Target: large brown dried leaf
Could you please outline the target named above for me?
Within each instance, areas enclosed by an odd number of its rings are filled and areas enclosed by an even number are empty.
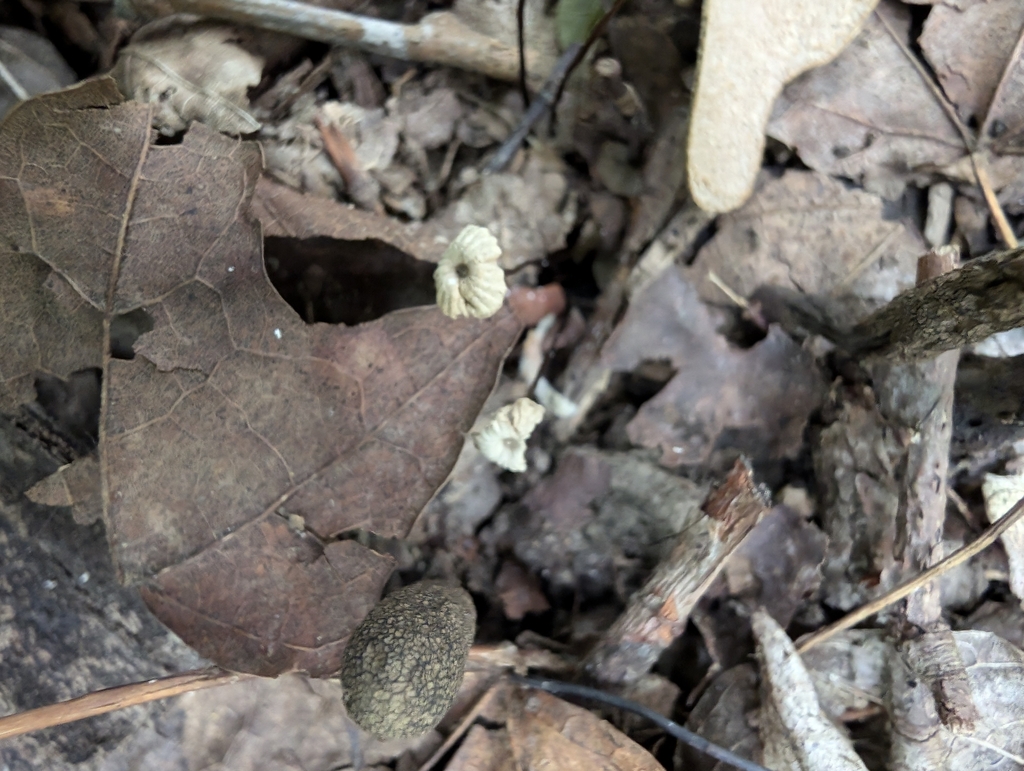
[[[805,422],[822,398],[825,385],[811,357],[776,327],[750,350],[736,350],[717,330],[711,311],[703,304],[679,268],[673,267],[633,299],[630,309],[606,345],[602,355],[605,366],[618,371],[630,371],[645,359],[669,359],[677,368],[676,374],[660,393],[646,402],[626,428],[634,444],[662,449],[661,462],[669,466],[706,463],[720,443],[741,452],[757,461],[790,458],[800,449]]]
[[[270,285],[263,267],[259,226],[247,211],[261,167],[259,150],[196,125],[179,145],[151,145],[149,108],[122,101],[111,80],[25,102],[10,115],[0,133],[0,229],[6,238],[0,258],[0,313],[8,324],[0,344],[4,408],[27,398],[33,369],[64,377],[82,366],[104,367],[99,466],[104,517],[115,562],[125,583],[139,584],[153,612],[201,653],[224,667],[267,675],[298,669],[322,676],[337,670],[347,636],[374,603],[392,563],[354,540],[325,541],[359,527],[387,536],[402,536],[453,466],[464,437],[494,382],[497,366],[520,328],[509,312],[487,321],[446,321],[435,307],[409,308],[354,327],[304,324]],[[109,359],[104,337],[116,316],[144,308],[154,327],[137,341],[134,360]]]

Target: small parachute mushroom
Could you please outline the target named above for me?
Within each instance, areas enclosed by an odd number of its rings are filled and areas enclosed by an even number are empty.
[[[487,459],[504,468],[516,472],[526,471],[526,441],[543,418],[545,411],[544,407],[528,398],[519,398],[512,404],[498,410],[488,424],[481,430],[473,434],[474,444]]]
[[[497,262],[502,253],[496,238],[484,227],[469,225],[464,228],[446,249],[434,273],[437,303],[443,313],[450,318],[469,316],[477,318],[487,318],[495,314],[502,306],[506,292],[504,272]]]

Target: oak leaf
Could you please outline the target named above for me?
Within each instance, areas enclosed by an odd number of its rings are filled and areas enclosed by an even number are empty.
[[[99,80],[20,104],[0,128],[0,363],[0,410],[31,400],[35,373],[64,378],[86,367],[103,371],[97,459],[85,458],[59,471],[50,489],[74,477],[73,498],[82,495],[81,464],[98,464],[97,487],[114,562],[124,583],[138,585],[153,613],[197,650],[224,668],[269,676],[298,669],[320,677],[338,670],[347,636],[377,600],[392,561],[346,535],[358,529],[400,538],[447,475],[520,327],[507,309],[491,320],[448,320],[434,306],[399,309],[354,327],[304,323],[277,293],[264,270],[260,226],[249,210],[262,165],[259,148],[195,124],[177,145],[153,142],[151,107],[123,101],[112,80]],[[136,340],[132,360],[111,357],[111,331],[127,313],[147,316],[152,328]]]

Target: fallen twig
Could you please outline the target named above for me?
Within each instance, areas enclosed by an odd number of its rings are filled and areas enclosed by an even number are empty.
[[[933,567],[916,577],[903,583],[882,596],[849,613],[835,622],[820,629],[808,636],[798,643],[797,650],[802,653],[834,636],[838,633],[852,627],[931,582],[952,568],[974,557],[994,542],[1024,516],[1024,498],[1021,498],[1007,513],[974,541],[951,554]]]
[[[426,15],[418,24],[407,25],[312,5],[292,0],[126,0],[126,5],[141,16],[152,17],[175,13],[188,13],[243,24],[410,61],[429,62],[477,72],[508,82],[515,82],[519,76],[519,55],[516,48],[472,30],[450,12],[438,12]],[[527,75],[538,83],[546,73],[550,63],[536,51],[525,51]]]
[[[767,493],[754,483],[752,470],[740,459],[723,483],[710,493],[701,508],[703,515],[682,533],[678,543],[641,589],[634,594],[624,612],[586,657],[584,664],[587,673],[599,682],[621,684],[634,682],[647,673],[661,654],[685,629],[690,612],[724,565],[727,558],[770,507]]]
[[[947,474],[950,451],[954,389],[960,350],[953,349],[924,362],[892,365],[879,379],[879,402],[888,405],[893,417],[913,432],[915,437],[906,450],[906,470],[902,477],[899,512],[897,519],[898,536],[895,558],[903,563],[904,575],[918,573],[930,567],[941,543],[946,511]],[[942,613],[937,583],[933,582],[907,598],[906,617],[910,623],[929,630],[941,622]],[[917,273],[918,284],[949,272],[958,265],[959,249],[948,247],[938,247],[919,259]]]
[[[520,122],[498,149],[485,167],[486,172],[494,173],[502,171],[510,162],[532,128],[554,103],[556,95],[575,60],[580,44],[576,43],[571,45],[559,58],[542,88],[527,110]]]

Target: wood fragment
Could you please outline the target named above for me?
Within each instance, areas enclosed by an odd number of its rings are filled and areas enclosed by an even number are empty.
[[[979,554],[1024,517],[1024,498],[1021,498],[1006,515],[991,526],[974,541],[951,554],[933,567],[921,574],[901,584],[882,596],[849,613],[836,621],[803,638],[797,645],[798,652],[802,653],[834,636],[844,630],[849,629],[929,583],[949,570]]]
[[[296,0],[125,0],[125,4],[141,16],[150,17],[179,13],[188,13],[252,26],[410,61],[427,62],[478,72],[508,82],[516,82],[520,73],[518,49],[470,29],[453,13],[442,11],[429,14],[417,24],[407,25],[303,3]],[[540,81],[550,68],[552,63],[535,51],[527,50],[525,56],[529,80]]]
[[[907,446],[900,495],[895,558],[902,561],[905,575],[919,574],[940,559],[946,508],[947,475],[951,440],[954,391],[959,350],[953,349],[923,362],[897,363],[883,367],[877,386],[879,402],[886,416],[907,428],[913,438]],[[907,620],[918,627],[931,630],[942,626],[942,613],[938,582],[932,582],[908,597],[905,610]],[[917,283],[921,284],[953,270],[959,261],[959,249],[947,246],[934,249],[918,260]]]
[[[691,610],[723,567],[726,560],[750,530],[770,508],[769,493],[754,483],[752,471],[745,461],[739,459],[726,480],[710,494],[701,508],[705,516],[684,530],[672,552],[658,567],[642,588],[633,595],[625,611],[590,652],[582,664],[588,674],[600,682],[622,685],[634,682],[647,673],[661,654],[685,629]]]

